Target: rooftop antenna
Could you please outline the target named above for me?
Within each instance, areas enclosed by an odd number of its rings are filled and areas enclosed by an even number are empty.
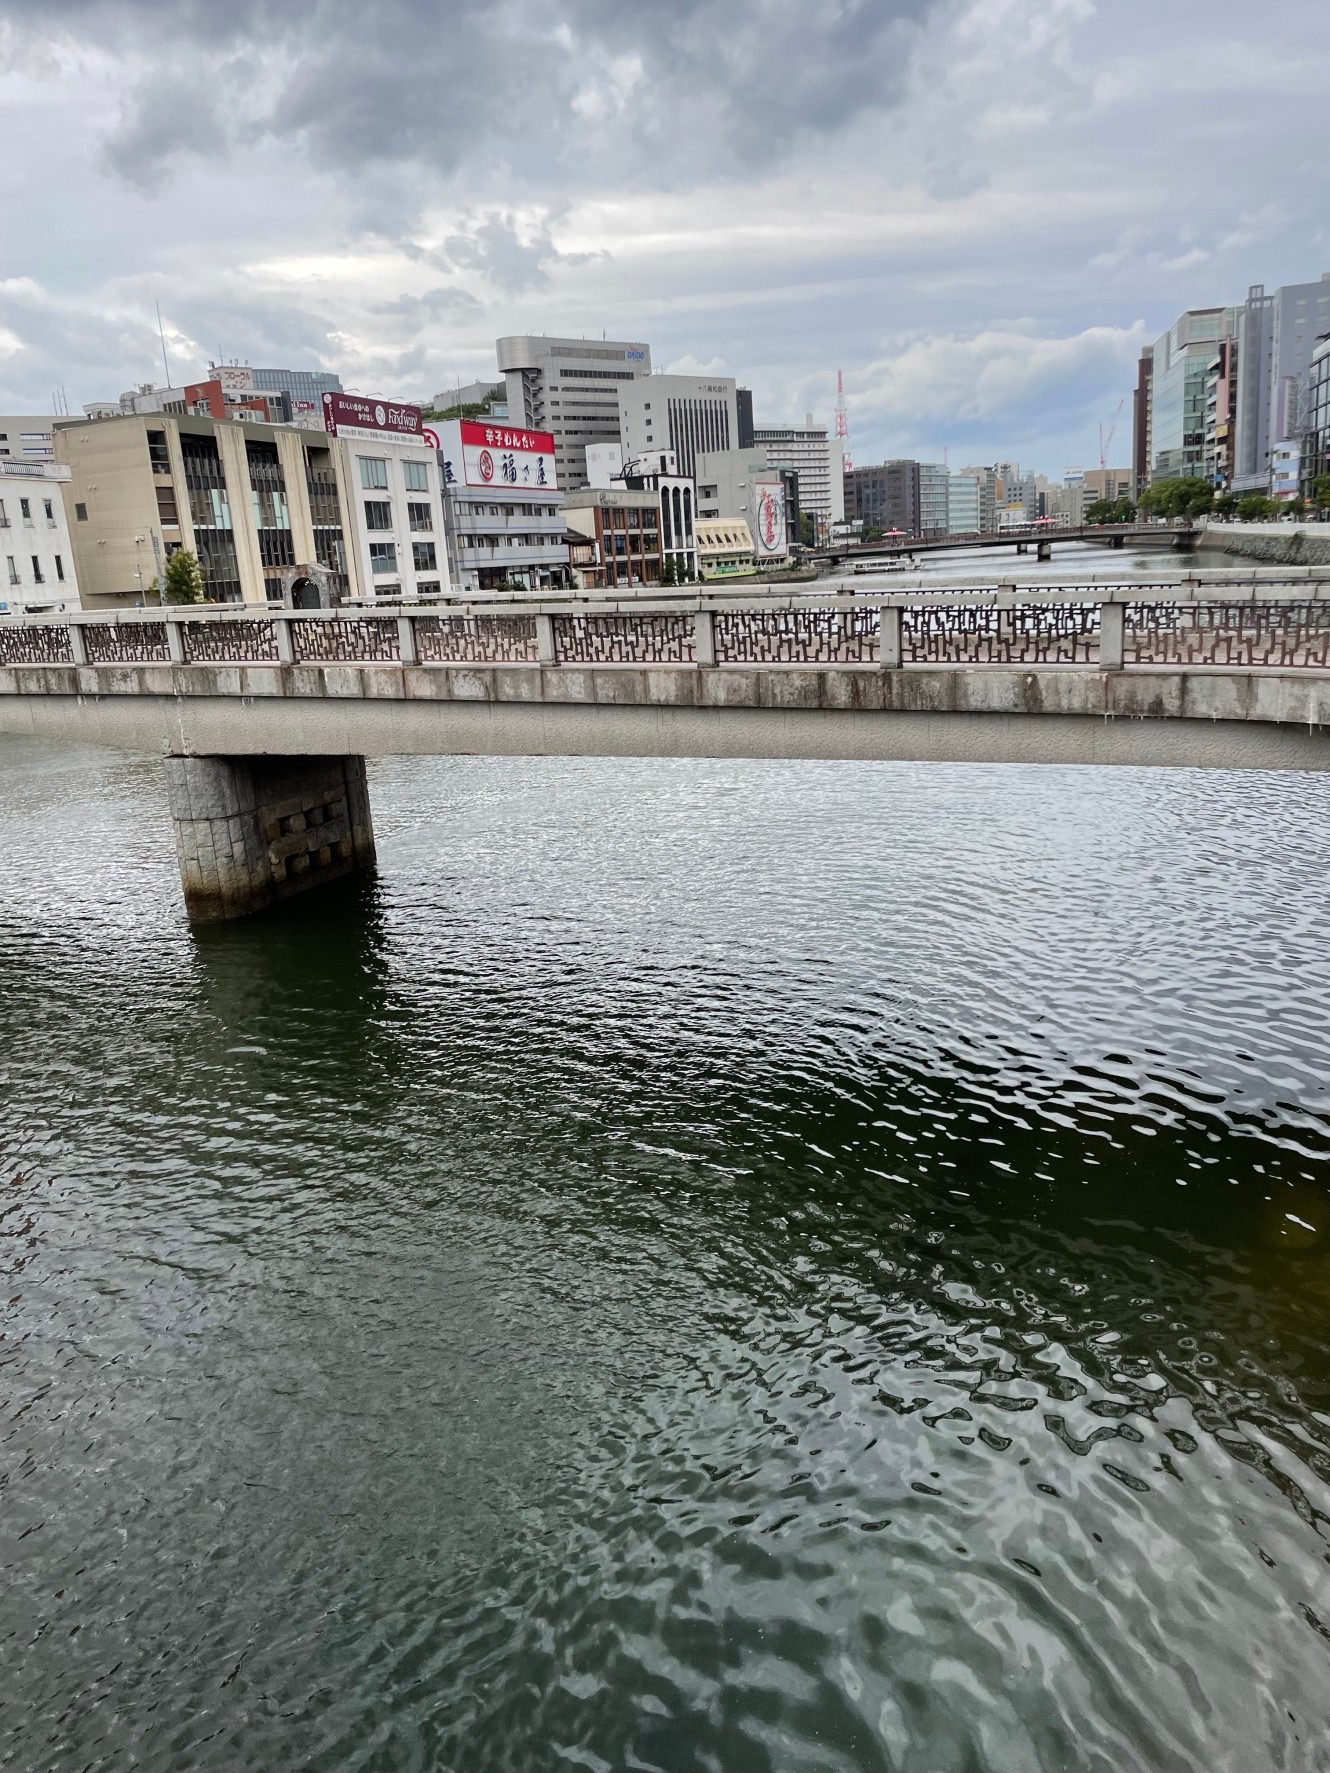
[[[849,438],[848,421],[842,371],[837,371],[837,393],[835,413],[835,436],[841,442],[843,467],[847,471],[852,469],[851,447]]]
[[[165,377],[165,387],[170,388],[171,380],[160,307],[160,303],[156,302],[156,307]]]

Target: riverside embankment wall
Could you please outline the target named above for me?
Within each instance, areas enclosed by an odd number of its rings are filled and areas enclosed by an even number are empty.
[[[1205,526],[1201,544],[1205,549],[1221,551],[1236,557],[1261,561],[1273,565],[1330,566],[1330,524],[1313,523],[1296,526],[1283,523],[1211,523]]]

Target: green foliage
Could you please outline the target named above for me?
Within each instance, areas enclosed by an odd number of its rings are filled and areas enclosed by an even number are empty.
[[[882,539],[884,533],[880,527],[870,525],[864,527],[861,533],[860,540],[864,542],[874,542]]]
[[[204,576],[198,559],[191,551],[181,549],[171,555],[166,564],[162,589],[165,601],[174,604],[195,604],[203,601],[205,594]]]
[[[490,407],[488,402],[455,404],[443,409],[430,409],[422,412],[422,420],[476,419],[489,416]]]
[[[800,539],[802,544],[810,547],[815,545],[816,538],[815,527],[815,522],[812,512],[800,512]]]
[[[1099,499],[1093,502],[1085,511],[1085,522],[1098,525],[1107,524],[1126,523],[1134,520],[1136,513],[1136,506],[1130,498],[1123,497],[1116,500]]]
[[[1251,493],[1240,498],[1237,505],[1237,515],[1240,520],[1250,522],[1268,520],[1278,515],[1278,507],[1274,500],[1263,494]]]
[[[1317,478],[1313,484],[1312,493],[1313,501],[1319,509],[1330,509],[1330,473]]]
[[[1296,518],[1303,517],[1306,513],[1308,508],[1307,501],[1303,495],[1299,493],[1286,503],[1283,508],[1283,512]]]
[[[1236,512],[1239,500],[1235,494],[1229,492],[1222,495],[1215,500],[1212,509],[1214,515],[1227,519],[1232,517]]]
[[[666,558],[660,581],[661,587],[673,587],[678,583],[673,556]]]
[[[1190,477],[1156,482],[1141,494],[1139,508],[1142,513],[1172,519],[1197,517],[1211,510],[1214,500],[1214,490],[1209,482],[1199,477]]]

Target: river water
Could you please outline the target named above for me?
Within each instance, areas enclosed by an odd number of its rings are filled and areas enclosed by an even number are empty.
[[[0,1767],[13,1770],[660,1770],[664,1773],[1309,1773],[1330,1767],[1330,1120],[1327,777],[890,765],[402,759],[371,766],[380,872],[268,918],[192,933],[183,920],[158,764],[11,739],[0,758]]]

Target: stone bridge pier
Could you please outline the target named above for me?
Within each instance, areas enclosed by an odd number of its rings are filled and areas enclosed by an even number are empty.
[[[363,756],[168,756],[165,767],[187,913],[193,922],[213,922],[244,916],[375,863],[375,847]]]

